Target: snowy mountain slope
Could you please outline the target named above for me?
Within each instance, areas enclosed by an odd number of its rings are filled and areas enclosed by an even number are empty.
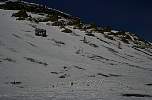
[[[17,21],[15,17],[11,17],[14,12],[19,12],[15,10],[2,10],[1,8],[0,13],[0,80],[0,100],[152,100],[152,77],[152,54],[150,48],[142,49],[135,47],[133,42],[129,44],[120,41],[118,37],[115,37],[116,40],[105,38],[104,34],[93,32],[94,36],[88,36],[86,32],[78,29],[73,29],[72,26],[65,26],[73,31],[69,33],[60,32],[63,30],[57,26],[47,25],[47,23],[53,23],[51,22],[43,22],[37,23],[31,22],[27,20],[18,20]],[[46,29],[48,37],[35,36],[35,28],[32,26],[40,27],[38,28]],[[33,17],[42,17],[42,16],[35,14],[27,13]],[[119,42],[121,47],[119,49]]]

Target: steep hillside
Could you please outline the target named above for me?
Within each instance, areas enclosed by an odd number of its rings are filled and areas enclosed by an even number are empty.
[[[152,98],[152,54],[151,43],[139,38],[133,33],[114,30],[110,27],[100,27],[93,24],[85,24],[78,18],[53,9],[38,5],[21,2],[6,2],[8,3],[1,2],[0,11],[0,100],[151,100]]]

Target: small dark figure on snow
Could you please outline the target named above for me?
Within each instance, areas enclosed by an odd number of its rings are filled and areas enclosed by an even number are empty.
[[[86,43],[87,43],[86,37],[84,35],[83,42]]]

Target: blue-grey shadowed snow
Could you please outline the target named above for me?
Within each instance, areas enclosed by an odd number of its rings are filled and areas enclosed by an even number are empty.
[[[152,1],[150,0],[26,0],[24,1],[34,2],[38,3],[45,4],[50,7],[52,7],[71,14],[75,16],[79,16],[80,17],[86,21],[90,22],[94,22],[101,25],[112,26],[118,29],[122,29],[126,31],[129,31],[137,33],[140,36],[148,40],[152,41],[152,31],[151,33],[152,25]]]

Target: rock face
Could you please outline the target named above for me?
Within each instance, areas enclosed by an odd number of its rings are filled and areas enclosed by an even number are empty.
[[[41,11],[42,7],[35,4],[30,4],[22,2],[21,5],[30,10],[26,12],[29,16],[23,20],[16,20],[16,17],[12,17],[12,14],[18,12],[18,10],[6,10],[0,9],[0,79],[0,100],[140,100],[152,100],[152,80],[151,76],[152,70],[152,52],[151,43],[139,38],[133,33],[114,30],[108,27],[97,27],[94,25],[93,29],[90,25],[81,22],[80,20],[75,22],[75,18],[55,10],[51,12]],[[50,16],[57,16],[59,22],[64,20],[64,26],[53,26],[51,20],[40,21],[37,19],[47,19]],[[35,12],[30,8],[38,8],[41,12]],[[3,2],[0,8],[7,7]],[[64,32],[62,31],[69,28],[70,32]],[[38,22],[33,21],[33,19],[37,20]]]

